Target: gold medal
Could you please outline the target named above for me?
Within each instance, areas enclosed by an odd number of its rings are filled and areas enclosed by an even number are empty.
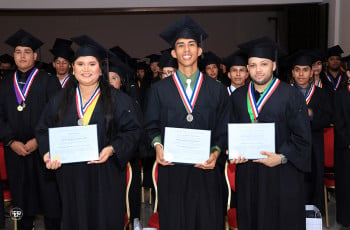
[[[188,114],[186,117],[186,119],[188,122],[192,122],[193,120],[193,115],[192,114]]]
[[[18,105],[17,107],[17,111],[22,112],[23,110],[23,106],[22,105]]]
[[[78,120],[78,124],[79,126],[83,126],[84,124],[84,122],[82,118]]]

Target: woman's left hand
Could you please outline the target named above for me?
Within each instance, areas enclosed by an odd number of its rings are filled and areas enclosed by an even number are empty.
[[[99,160],[89,161],[88,164],[100,164],[106,162],[110,156],[111,157],[114,153],[114,148],[111,146],[106,146],[105,149],[104,147],[100,153],[100,155]]]

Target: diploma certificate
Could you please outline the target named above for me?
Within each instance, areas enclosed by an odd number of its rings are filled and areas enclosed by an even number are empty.
[[[210,149],[211,131],[205,130],[191,129],[177,128],[165,127],[164,148],[164,159],[167,161],[172,162],[192,164],[203,163],[209,159]]]
[[[260,154],[261,151],[275,152],[275,123],[235,123],[233,124],[228,124],[228,141],[229,155],[229,159],[237,158],[237,157],[241,156],[247,159],[257,159],[266,158],[266,156]]]
[[[49,128],[50,159],[59,161],[63,164],[67,163],[82,162],[96,160],[100,159],[99,158],[98,144],[97,137],[97,125],[89,125],[85,126],[77,126],[54,128]]]

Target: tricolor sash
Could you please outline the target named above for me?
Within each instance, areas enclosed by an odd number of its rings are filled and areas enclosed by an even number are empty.
[[[229,96],[234,92],[231,90],[231,86],[227,86],[227,89]]]
[[[307,106],[308,105],[315,91],[316,86],[313,84],[310,86],[310,88],[305,97],[306,101]]]
[[[193,109],[196,103],[198,96],[203,80],[203,74],[199,71],[196,82],[195,81],[194,89],[193,89],[191,97],[189,99],[186,93],[185,89],[182,83],[180,78],[176,72],[172,75],[174,81],[181,98],[186,110],[188,114],[192,114]]]
[[[100,93],[100,89],[101,88],[97,87],[92,95],[88,101],[83,106],[82,97],[80,91],[79,85],[78,87],[77,85],[76,92],[76,102],[78,115],[80,119],[83,119],[84,115],[84,114],[92,103],[99,97]]]
[[[18,80],[17,71],[15,71],[13,80],[14,82],[14,88],[18,104],[20,105],[25,101],[27,97],[33,82],[39,71],[35,66],[29,75],[23,88],[21,89],[18,83]]]
[[[61,83],[61,87],[64,88],[65,88],[66,85],[70,77],[69,74],[66,76],[65,76]]]
[[[333,86],[333,90],[336,91],[338,89],[342,79],[342,75],[341,74],[339,75],[336,83],[334,83],[333,78],[331,75],[330,77],[326,71],[326,76],[328,80],[332,85]]]
[[[262,94],[257,102],[256,102],[254,94],[254,90],[253,81],[250,82],[248,86],[247,99],[247,107],[251,122],[253,122],[257,121],[258,116],[262,109],[264,105],[268,100],[277,88],[280,82],[280,80],[279,79],[274,77]]]
[[[323,87],[321,79],[319,79],[317,83],[315,81],[315,85],[320,88],[322,88]]]

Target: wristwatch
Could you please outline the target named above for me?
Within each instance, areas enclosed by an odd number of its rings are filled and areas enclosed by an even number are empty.
[[[285,164],[289,161],[288,160],[285,155],[281,154],[280,153],[281,159],[281,164]]]

